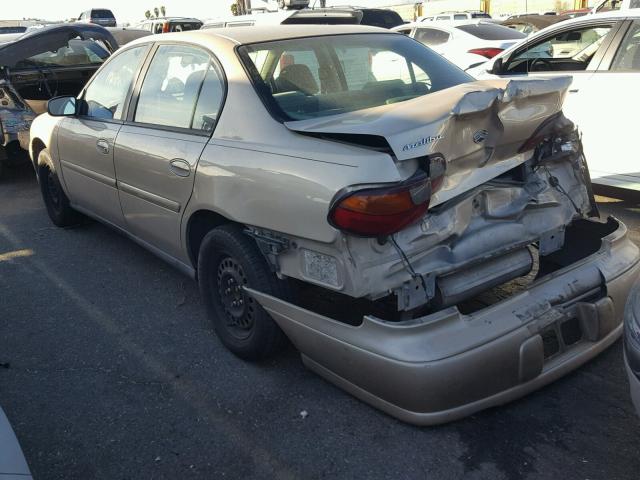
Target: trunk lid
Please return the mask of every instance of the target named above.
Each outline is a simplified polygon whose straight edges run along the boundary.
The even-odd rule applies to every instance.
[[[443,202],[492,179],[528,159],[529,155],[519,153],[519,149],[544,120],[561,111],[565,94],[571,82],[571,77],[557,77],[550,79],[505,80],[501,79],[480,81],[464,84],[406,101],[327,117],[285,122],[285,126],[295,132],[343,141],[353,138],[371,138],[371,145],[388,144],[388,150],[397,163],[429,155],[440,154],[446,159],[446,173],[442,189],[432,198],[432,206]]]

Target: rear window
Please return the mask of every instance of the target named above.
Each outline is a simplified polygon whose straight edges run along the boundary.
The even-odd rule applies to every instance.
[[[473,18],[487,18],[491,19],[492,18],[489,14],[485,13],[472,13],[471,16]]]
[[[91,14],[91,18],[107,19],[111,19],[115,17],[114,16],[113,14],[110,10],[98,9],[96,10],[92,10]]]
[[[499,25],[495,25],[486,23],[484,24],[474,24],[462,25],[455,27],[465,32],[484,40],[508,40],[525,38],[526,35],[515,30]]]
[[[71,39],[66,46],[64,46],[54,51],[44,52],[22,60],[16,63],[16,68],[21,69],[33,67],[53,67],[98,66],[104,62],[109,56],[109,52],[99,44],[92,40]]]
[[[299,120],[327,116],[406,101],[463,83],[474,81],[471,77],[429,49],[404,36],[395,34],[360,34],[354,35],[326,36],[268,42],[242,46],[239,50],[240,57],[247,68],[257,90],[267,107],[275,117],[284,120]]]
[[[178,32],[196,30],[200,29],[202,24],[198,22],[170,22],[170,32]]]
[[[362,9],[363,16],[360,24],[390,29],[403,24],[403,20],[397,12],[391,11],[370,10]]]

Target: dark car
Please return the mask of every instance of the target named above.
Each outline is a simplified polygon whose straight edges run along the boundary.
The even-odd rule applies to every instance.
[[[364,8],[360,9],[363,15],[360,24],[390,29],[403,24],[405,22],[400,15],[395,11],[387,9]]]
[[[629,380],[631,397],[638,414],[640,415],[640,283],[636,283],[628,298],[624,315],[624,356],[625,364]]]
[[[36,116],[46,111],[47,101],[51,98],[62,95],[74,95],[78,93],[93,74],[119,45],[109,31],[102,27],[90,24],[68,24],[48,26],[16,36],[11,36],[9,41],[0,44],[0,176],[4,166],[28,160],[29,131],[31,123]]]
[[[94,8],[81,13],[81,14],[78,18],[78,22],[85,23],[91,23],[99,25],[105,27],[116,27],[116,20],[114,14],[108,9],[101,9]]]

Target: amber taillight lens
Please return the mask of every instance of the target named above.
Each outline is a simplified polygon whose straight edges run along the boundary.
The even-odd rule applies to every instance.
[[[330,223],[339,230],[363,237],[375,237],[391,235],[403,229],[423,216],[429,207],[432,191],[432,181],[424,171],[420,170],[404,182],[390,186],[367,188],[350,192],[337,200],[331,209],[328,218]]]

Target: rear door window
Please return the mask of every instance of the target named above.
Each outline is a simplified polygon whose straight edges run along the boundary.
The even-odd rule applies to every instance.
[[[417,40],[425,45],[430,46],[440,45],[445,43],[449,41],[450,37],[449,33],[438,29],[430,28],[417,28],[414,36],[416,40]]]
[[[191,128],[194,113],[198,99],[205,77],[208,72],[211,60],[207,53],[195,47],[179,45],[160,45],[157,50],[145,76],[140,92],[134,118],[134,122],[179,128]]]

